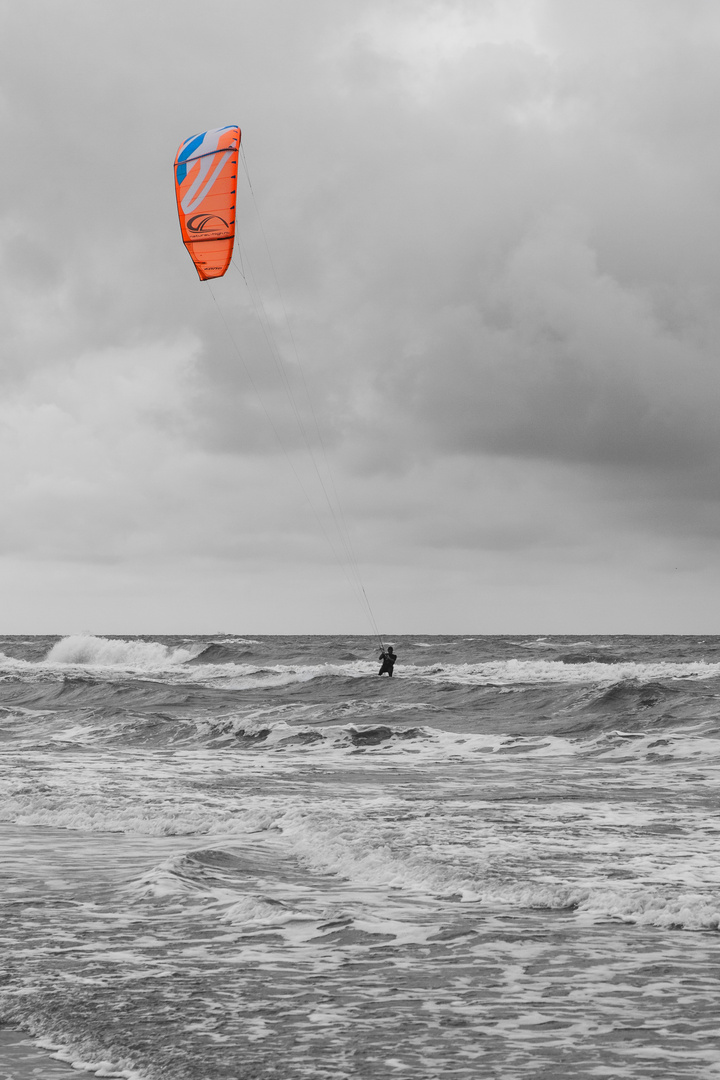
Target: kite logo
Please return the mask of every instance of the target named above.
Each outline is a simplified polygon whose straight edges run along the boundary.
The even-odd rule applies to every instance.
[[[186,224],[188,231],[196,233],[210,231],[220,231],[221,227],[225,229],[229,228],[228,223],[222,218],[216,215],[205,213],[201,213],[187,219]],[[217,226],[210,224],[216,220],[222,224]]]

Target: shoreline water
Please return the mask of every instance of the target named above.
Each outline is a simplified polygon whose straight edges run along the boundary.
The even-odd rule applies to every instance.
[[[0,1080],[69,1080],[70,1074],[84,1073],[91,1076],[121,1080],[142,1080],[142,1074],[136,1070],[117,1068],[109,1061],[86,1062],[77,1054],[71,1053],[68,1047],[48,1039],[38,1037],[16,1028],[0,1026]]]
[[[22,1025],[86,1051],[74,1070],[121,1074],[104,1059],[164,1080],[222,1080],[243,1072],[262,1079],[369,1080],[396,1075],[413,1080],[521,1080],[529,1074],[563,1080],[598,1074],[625,1080],[705,1080],[720,1075],[720,1045],[714,1014],[720,919],[716,810],[720,773],[720,639],[441,639],[394,642],[400,658],[393,679],[379,679],[363,639],[327,639],[319,657],[317,639],[109,640],[0,640],[0,856],[8,885],[0,899],[0,945],[10,960],[0,997],[7,1052],[17,1063],[11,1080],[67,1080],[70,1064],[21,1031]]]
[[[53,1051],[38,1045],[37,1040],[31,1035],[18,1029],[0,1027],[0,1080],[68,1080],[72,1073],[77,1074],[78,1069],[72,1062],[59,1059]]]

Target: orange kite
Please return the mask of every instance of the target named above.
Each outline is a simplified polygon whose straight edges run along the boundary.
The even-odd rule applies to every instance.
[[[182,237],[201,280],[207,280],[224,275],[231,261],[235,234],[235,212],[238,156],[241,134],[239,126],[229,126],[207,131],[186,140],[180,146],[175,161],[175,186]]]

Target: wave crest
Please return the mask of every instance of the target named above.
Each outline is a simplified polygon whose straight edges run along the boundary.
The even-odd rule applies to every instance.
[[[182,664],[197,656],[197,650],[180,647],[170,647],[159,642],[97,637],[92,635],[73,635],[64,638],[51,648],[46,658],[46,662],[72,665],[153,669]]]

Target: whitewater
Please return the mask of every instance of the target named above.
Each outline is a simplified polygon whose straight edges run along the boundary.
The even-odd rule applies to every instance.
[[[369,637],[272,637],[223,635],[212,637],[0,637],[0,1080],[68,1080],[73,1071],[138,1080],[461,1078],[707,1078],[720,1076],[720,1037],[717,1026],[720,896],[717,805],[720,774],[720,637],[395,637],[396,676],[379,678],[378,641]]]

